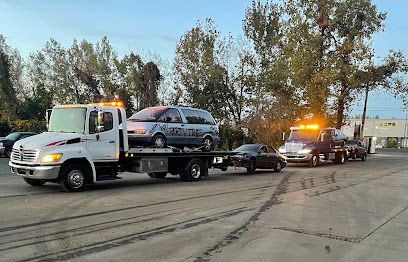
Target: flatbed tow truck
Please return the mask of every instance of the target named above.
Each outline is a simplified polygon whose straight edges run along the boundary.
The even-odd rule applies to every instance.
[[[121,102],[115,102],[77,105],[57,105],[47,112],[48,131],[16,142],[13,148],[9,163],[12,173],[21,177],[29,184],[33,186],[41,186],[48,182],[59,183],[62,189],[68,192],[83,191],[87,184],[92,184],[98,181],[119,179],[118,172],[147,173],[152,178],[164,178],[168,173],[179,176],[183,181],[197,181],[203,176],[208,176],[208,169],[212,167],[217,168],[223,168],[224,159],[233,153],[221,151],[202,152],[199,147],[192,149],[188,148],[180,149],[171,147],[165,148],[145,148],[141,147],[129,148],[126,121],[126,113]]]
[[[337,164],[341,164],[345,162],[348,156],[348,149],[346,145],[347,137],[339,129],[331,128],[320,128],[317,124],[311,125],[302,125],[291,127],[290,135],[283,146],[279,148],[279,152],[285,156],[286,156],[288,163],[307,163],[311,167],[318,166],[319,162],[332,161]]]

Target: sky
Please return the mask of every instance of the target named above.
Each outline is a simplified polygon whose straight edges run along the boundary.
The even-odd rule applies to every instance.
[[[181,36],[195,25],[198,20],[203,21],[208,17],[213,20],[223,35],[231,34],[236,37],[242,36],[242,21],[244,17],[245,9],[251,5],[251,0],[101,0],[0,0],[0,34],[6,37],[8,44],[19,50],[24,58],[31,53],[42,48],[47,40],[54,38],[64,46],[69,47],[74,39],[96,42],[104,36],[108,37],[112,45],[120,57],[129,52],[145,53],[150,52],[159,54],[163,58],[171,61],[174,56],[175,47]],[[401,50],[408,57],[408,21],[406,13],[408,9],[408,0],[373,0],[380,11],[384,11],[388,13],[384,32],[378,33],[373,39],[373,44],[376,54],[376,60],[379,61],[386,56],[389,50]],[[378,115],[382,118],[405,118],[408,111],[402,111],[402,102],[382,92],[374,92],[369,96],[368,105],[368,114],[372,116]],[[353,108],[352,114],[362,114],[363,101],[357,101]]]

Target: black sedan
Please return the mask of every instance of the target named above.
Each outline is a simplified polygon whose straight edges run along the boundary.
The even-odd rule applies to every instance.
[[[348,152],[349,158],[354,159],[360,158],[363,161],[365,161],[367,157],[367,151],[365,147],[364,142],[360,140],[350,140],[347,142]]]
[[[36,135],[38,133],[30,132],[13,132],[8,135],[3,139],[0,142],[0,156],[3,155],[10,157],[13,145],[17,141],[30,136]]]
[[[245,144],[232,151],[237,153],[230,158],[230,164],[234,166],[238,166],[247,168],[247,173],[253,173],[257,168],[262,169],[274,169],[275,172],[279,172],[285,167],[287,163],[286,158],[282,155],[275,149],[271,147],[265,145],[259,144]]]

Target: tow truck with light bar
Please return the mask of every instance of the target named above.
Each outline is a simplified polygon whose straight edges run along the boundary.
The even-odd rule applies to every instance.
[[[58,105],[47,111],[47,123],[48,131],[19,141],[14,144],[9,163],[12,173],[21,177],[29,184],[33,186],[41,186],[48,182],[59,183],[63,190],[70,192],[84,190],[87,184],[92,184],[98,181],[119,179],[118,172],[146,173],[153,178],[163,178],[169,174],[180,176],[183,181],[197,181],[203,176],[207,176],[209,167],[224,168],[223,162],[233,153],[220,151],[205,152],[187,148],[181,149],[169,147],[165,148],[145,148],[141,147],[129,148],[125,109],[121,101],[103,103],[81,104]]]
[[[279,152],[286,156],[288,163],[308,163],[312,168],[318,165],[320,161],[327,161],[329,160],[339,164],[343,163],[347,158],[348,151],[346,146],[347,138],[342,132],[341,130],[333,128],[321,128],[315,124],[310,125],[302,125],[291,127],[290,135],[283,146],[279,148]]]

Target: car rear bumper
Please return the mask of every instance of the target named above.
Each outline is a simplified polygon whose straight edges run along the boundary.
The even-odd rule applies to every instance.
[[[152,136],[144,135],[128,134],[128,140],[131,145],[147,145],[151,144],[152,140]]]
[[[287,162],[292,163],[301,163],[310,161],[313,155],[314,154],[305,154],[291,153],[287,153],[283,155],[287,156],[286,157]]]
[[[60,168],[60,166],[26,166],[15,164],[10,161],[9,162],[10,169],[12,173],[19,176],[24,177],[35,179],[44,179],[48,180],[57,179],[59,174]]]

